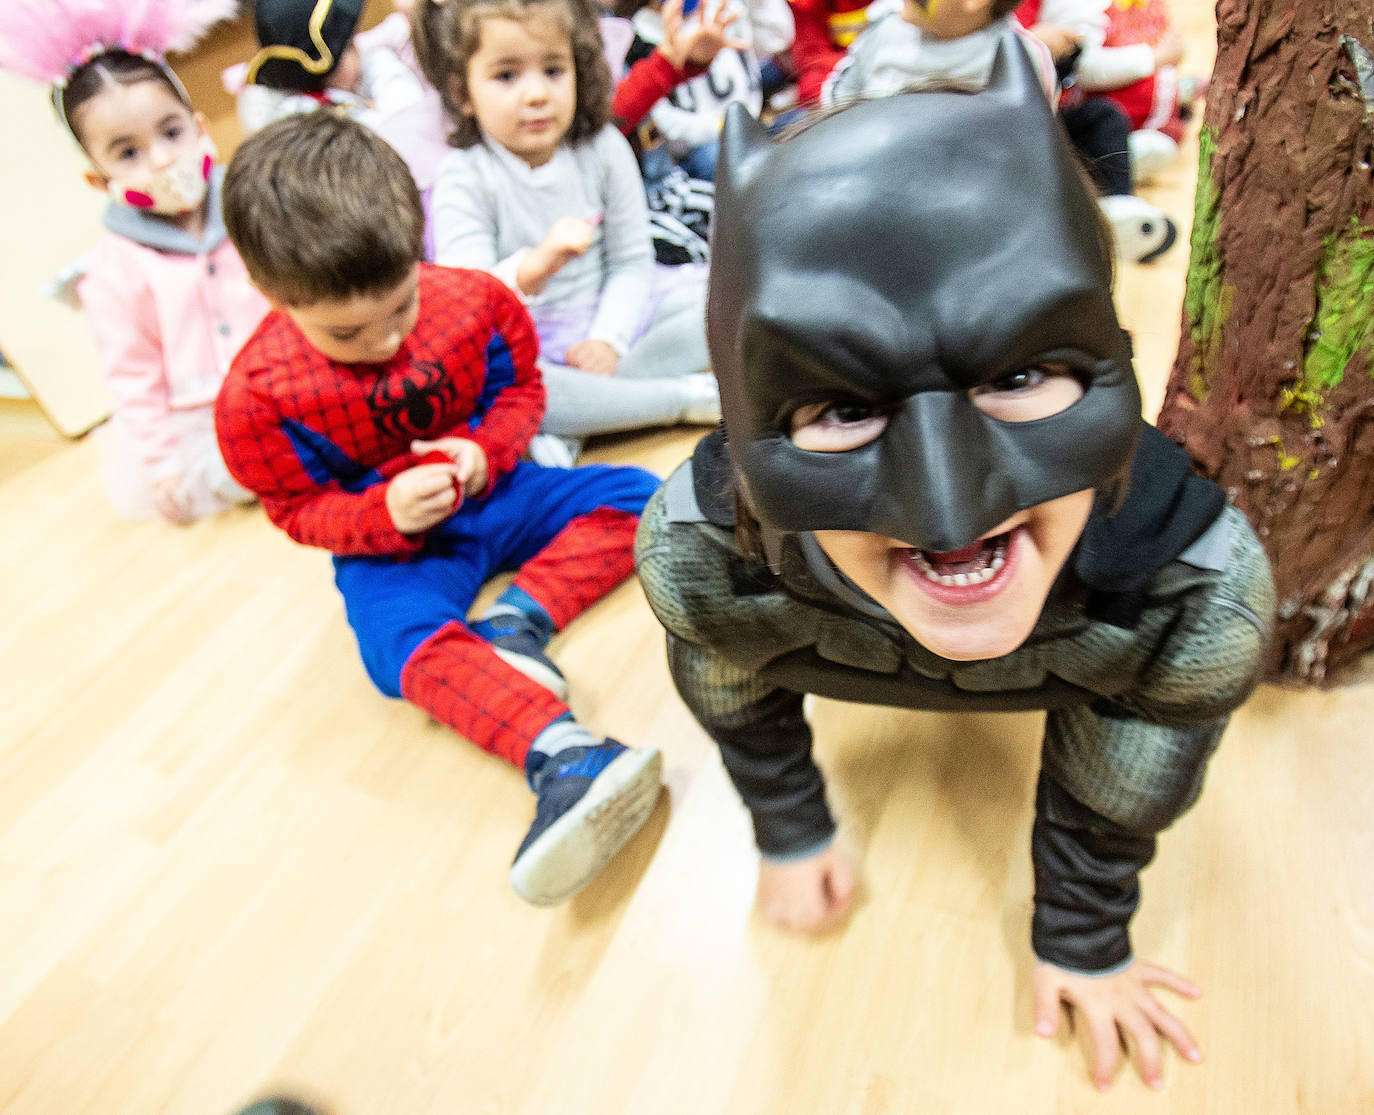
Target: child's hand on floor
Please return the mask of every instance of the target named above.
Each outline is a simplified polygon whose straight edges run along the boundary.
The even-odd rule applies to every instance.
[[[537,295],[552,277],[569,262],[587,251],[595,241],[595,229],[602,219],[599,214],[589,219],[566,217],[555,220],[541,244],[527,252],[517,269],[516,279],[519,287],[527,295]]]
[[[760,863],[757,893],[757,905],[765,919],[783,928],[811,932],[820,932],[836,926],[848,912],[855,890],[857,878],[853,861],[838,840],[816,855],[796,861],[778,862],[765,859]]]
[[[687,25],[682,12],[683,0],[667,0],[662,9],[664,33],[658,49],[677,71],[689,66],[707,68],[722,49],[748,49],[749,43],[743,39],[729,37],[729,26],[738,19],[738,12],[727,12],[725,0],[705,3],[702,7],[699,19]]]
[[[1189,1063],[1202,1060],[1198,1045],[1184,1024],[1161,1005],[1150,988],[1155,985],[1168,988],[1189,999],[1197,999],[1202,992],[1186,978],[1151,963],[1135,960],[1127,967],[1110,975],[1096,976],[1069,972],[1042,961],[1037,963],[1033,978],[1035,1033],[1051,1038],[1058,1032],[1061,1002],[1077,1012],[1076,1023],[1084,1027],[1091,1051],[1088,1055],[1093,1083],[1102,1092],[1109,1087],[1121,1062],[1123,1042],[1129,1051],[1141,1079],[1152,1088],[1162,1087],[1161,1034]]]
[[[179,474],[172,474],[155,480],[153,484],[153,500],[155,508],[162,517],[173,524],[182,525],[188,524],[195,519],[192,508],[183,491],[182,479]]]
[[[569,346],[565,354],[565,360],[568,366],[598,375],[609,376],[613,375],[618,362],[618,355],[615,349],[604,341],[588,339]]]

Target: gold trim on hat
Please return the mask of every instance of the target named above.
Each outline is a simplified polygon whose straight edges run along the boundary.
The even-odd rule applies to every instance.
[[[281,44],[276,44],[262,48],[249,63],[245,82],[253,84],[260,69],[267,61],[276,58],[297,62],[307,73],[314,75],[327,74],[335,64],[335,57],[322,36],[322,27],[332,7],[333,0],[318,0],[309,20],[308,28],[311,39],[319,51],[319,58],[313,58],[300,48]]]

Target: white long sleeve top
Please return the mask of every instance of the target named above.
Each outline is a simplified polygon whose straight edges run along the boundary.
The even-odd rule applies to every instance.
[[[596,305],[588,338],[605,341],[622,355],[628,351],[646,304],[652,280],[653,253],[642,179],[627,140],[609,124],[591,139],[575,146],[561,145],[549,162],[535,169],[487,137],[478,145],[449,152],[441,161],[434,187],[431,217],[438,264],[490,271],[525,300],[538,323],[540,306],[585,303]],[[560,269],[536,296],[523,294],[515,277],[526,252],[540,244],[555,221],[563,217],[598,218],[592,247]]]

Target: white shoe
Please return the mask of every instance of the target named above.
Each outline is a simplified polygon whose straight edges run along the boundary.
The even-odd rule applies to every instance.
[[[1140,129],[1131,132],[1128,139],[1130,161],[1133,181],[1138,184],[1148,182],[1177,159],[1180,146],[1166,134],[1152,129]]]
[[[1159,208],[1134,195],[1112,195],[1099,198],[1099,207],[1112,227],[1116,253],[1119,259],[1130,262],[1148,263],[1160,256],[1173,245],[1177,237],[1177,229],[1171,219]]]
[[[712,373],[697,373],[684,376],[682,382],[687,398],[680,419],[680,423],[692,425],[716,425],[721,419],[721,413],[718,382]]]
[[[544,467],[572,469],[582,448],[582,439],[567,438],[541,432],[531,439],[527,452],[530,460]]]

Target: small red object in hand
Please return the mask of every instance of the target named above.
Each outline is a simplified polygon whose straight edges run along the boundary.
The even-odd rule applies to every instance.
[[[438,449],[429,451],[417,457],[417,465],[439,464],[452,465],[456,462],[446,453]],[[453,475],[452,481],[456,497],[454,506],[455,510],[460,506],[464,498],[463,488],[457,476]]]

